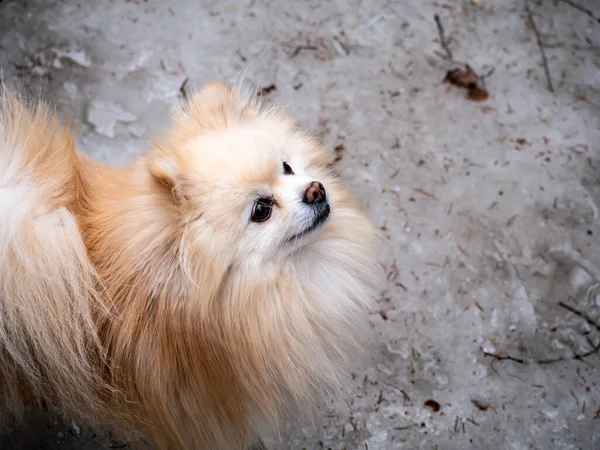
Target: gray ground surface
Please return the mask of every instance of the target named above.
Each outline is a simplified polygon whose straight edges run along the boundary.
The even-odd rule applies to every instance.
[[[268,98],[283,103],[308,126],[321,132],[328,145],[339,147],[339,166],[346,180],[387,239],[380,253],[381,289],[380,311],[370,315],[371,332],[363,337],[368,353],[355,359],[355,392],[348,403],[325,406],[316,423],[291,424],[276,449],[389,449],[400,448],[449,449],[588,449],[600,447],[600,385],[598,353],[576,360],[573,356],[591,351],[600,341],[600,329],[557,304],[562,302],[600,320],[599,224],[600,167],[600,24],[562,1],[530,4],[545,44],[556,93],[548,92],[539,52],[521,1],[466,0],[242,2],[109,0],[87,1],[5,1],[0,4],[0,61],[5,79],[45,95],[78,120],[80,148],[98,158],[120,164],[147,147],[147,138],[163,131],[169,104],[179,97],[179,88],[187,77],[191,87],[214,77],[229,79],[242,73],[260,87],[275,86]],[[3,427],[0,448],[104,449],[121,445],[104,431],[93,432],[44,417],[31,417],[28,428]],[[470,62],[477,71],[491,65],[497,70],[487,83],[491,98],[481,104],[465,99],[466,92],[441,82],[450,65],[433,55],[439,47],[433,13],[440,13],[457,59]],[[484,352],[514,356],[525,363],[485,357]],[[600,15],[600,4],[594,0],[579,0]],[[424,405],[428,399],[440,403],[439,412]],[[557,357],[565,361],[539,363]]]

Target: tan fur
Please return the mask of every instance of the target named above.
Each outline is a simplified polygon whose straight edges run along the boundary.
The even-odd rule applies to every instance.
[[[0,107],[0,189],[21,189],[32,197],[18,219],[0,211],[0,335],[1,391],[9,407],[41,399],[68,413],[114,422],[126,431],[141,430],[158,448],[237,449],[254,443],[262,434],[277,430],[286,414],[310,411],[321,395],[340,395],[346,386],[346,364],[372,296],[370,288],[374,263],[374,229],[328,167],[329,158],[321,146],[279,111],[265,109],[240,93],[214,82],[199,92],[185,109],[176,112],[171,132],[144,157],[124,169],[100,165],[75,152],[72,139],[43,108],[30,112],[14,98],[6,95]],[[332,212],[325,226],[301,246],[275,245],[294,225],[295,205],[286,201],[290,180],[282,178],[279,157],[301,163],[307,174],[325,185]],[[279,203],[269,226],[249,223],[248,208],[257,192],[271,187]],[[117,409],[121,414],[108,416],[106,412]]]
[[[25,404],[47,402],[70,414],[79,413],[88,419],[106,415],[101,397],[109,393],[99,371],[104,370],[105,354],[97,335],[92,315],[102,309],[100,284],[93,266],[89,261],[74,212],[79,184],[73,142],[67,130],[60,127],[45,105],[39,104],[32,113],[14,97],[5,93],[0,99],[0,384],[3,394],[0,398],[7,408],[18,415]]]

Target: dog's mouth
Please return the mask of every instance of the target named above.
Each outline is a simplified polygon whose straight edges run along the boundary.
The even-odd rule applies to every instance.
[[[323,207],[319,209],[314,218],[312,223],[302,231],[292,236],[286,240],[287,243],[291,243],[296,241],[312,233],[322,226],[327,220],[330,214],[331,208],[327,202]]]

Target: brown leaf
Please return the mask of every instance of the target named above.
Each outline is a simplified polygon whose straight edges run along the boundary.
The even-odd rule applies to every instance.
[[[342,158],[342,153],[346,150],[344,144],[338,144],[334,149],[335,153],[335,157],[334,162],[339,162]]]
[[[472,404],[480,410],[483,411],[487,411],[487,410],[489,407],[489,405],[482,402],[476,399],[471,399]]]
[[[468,94],[467,98],[472,101],[477,101],[477,102],[486,100],[489,96],[488,92],[487,91],[476,86],[472,86],[474,87],[469,87]]]
[[[258,96],[265,96],[269,94],[273,91],[276,91],[277,89],[276,85],[272,84],[271,85],[264,87],[258,92]]]
[[[447,81],[456,86],[461,87],[469,87],[467,88],[476,87],[479,78],[477,74],[471,67],[467,65],[465,69],[454,69],[447,72],[444,81]]]
[[[431,399],[424,401],[424,406],[430,408],[435,412],[437,412],[439,411],[441,407],[439,403],[436,401]]]

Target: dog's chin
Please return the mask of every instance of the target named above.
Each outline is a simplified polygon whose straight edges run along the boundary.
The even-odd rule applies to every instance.
[[[313,219],[312,223],[299,232],[286,239],[285,244],[294,248],[301,247],[311,242],[319,233],[328,221],[331,211],[329,204],[325,204],[322,209],[317,212]]]

